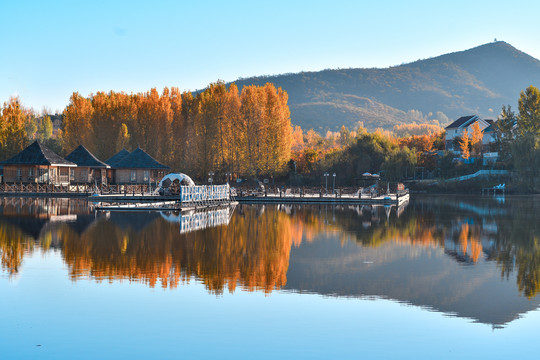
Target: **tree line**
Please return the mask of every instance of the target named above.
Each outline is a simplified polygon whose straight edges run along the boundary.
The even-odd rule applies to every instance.
[[[199,93],[181,92],[176,88],[166,88],[160,93],[155,89],[142,93],[102,92],[86,97],[74,92],[62,114],[62,120],[44,113],[40,115],[21,106],[18,99],[11,99],[3,105],[0,115],[0,156],[4,159],[17,153],[33,139],[38,139],[64,156],[81,143],[99,158],[105,160],[123,148],[131,150],[139,146],[173,170],[185,172],[200,180],[214,172],[216,179],[272,177],[298,185],[321,184],[323,173],[336,172],[339,177],[339,186],[356,184],[364,172],[379,173],[385,180],[394,181],[412,176],[419,169],[433,177],[452,177],[474,172],[482,165],[480,161],[470,164],[455,161],[456,154],[447,151],[442,157],[440,151],[445,150],[445,133],[441,127],[431,124],[410,124],[398,125],[391,131],[379,129],[369,134],[359,121],[352,130],[344,126],[337,132],[328,131],[322,134],[296,126],[292,127],[286,92],[269,84],[262,86],[245,86],[241,91],[233,84],[228,86],[218,81]],[[503,106],[501,114],[493,124],[495,141],[489,150],[498,152],[501,160],[496,167],[516,171],[522,189],[537,191],[540,185],[540,91],[532,86],[522,92],[519,99],[519,113],[513,112],[510,106]],[[476,124],[471,131],[456,139],[455,148],[461,149],[461,158],[482,157],[482,132]]]
[[[201,180],[210,172],[246,177],[275,176],[283,173],[290,158],[292,131],[287,92],[268,83],[263,86],[245,86],[241,91],[233,84],[227,87],[222,81],[210,84],[204,91],[198,93],[182,92],[177,88],[164,88],[161,94],[154,88],[145,93],[129,94],[121,92],[101,92],[85,97],[76,92],[70,97],[69,104],[63,111],[61,126],[54,134],[50,116],[39,116],[22,107],[18,98],[13,98],[5,103],[0,114],[0,158],[5,159],[14,155],[35,138],[46,143],[64,156],[80,144],[85,146],[100,159],[105,160],[124,148],[132,150],[139,146],[158,160],[175,170],[187,173]]]
[[[531,192],[536,192],[540,191],[540,90],[534,86],[530,86],[521,92],[518,101],[518,113],[514,112],[510,105],[504,106],[498,119],[493,125],[495,140],[492,149],[498,151],[504,167],[510,170],[514,170],[516,175],[516,185],[525,190]]]
[[[98,157],[106,159],[123,148],[132,149],[139,146],[160,161],[176,169],[190,174],[197,178],[203,178],[210,172],[235,174],[239,176],[257,176],[281,173],[290,157],[291,135],[291,124],[287,93],[269,83],[263,86],[246,86],[241,91],[233,84],[228,87],[221,81],[210,85],[200,93],[181,92],[176,88],[165,88],[160,95],[155,88],[146,93],[130,94],[113,92],[105,93],[101,92],[86,98],[76,93],[71,96],[69,104],[64,111],[62,142],[64,149],[73,149],[79,144],[84,144]]]

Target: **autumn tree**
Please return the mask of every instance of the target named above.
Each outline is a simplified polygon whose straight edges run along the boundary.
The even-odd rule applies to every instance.
[[[62,146],[65,151],[70,151],[77,147],[78,145],[83,144],[92,151],[96,148],[91,140],[93,132],[93,114],[94,110],[90,99],[82,97],[79,93],[76,92],[71,95],[69,105],[64,109],[63,116],[62,131],[63,129]]]
[[[240,110],[241,106],[240,94],[237,86],[233,83],[229,87],[227,94],[225,105],[225,117],[229,123],[227,145],[227,153],[229,169],[224,169],[229,173],[239,174],[242,162],[245,157],[245,152],[240,145],[246,141],[243,140],[248,134],[241,132],[241,114]]]
[[[270,84],[244,87],[241,94],[234,83],[227,87],[223,81],[217,81],[195,96],[188,92],[181,93],[177,88],[165,88],[161,94],[155,88],[145,93],[129,94],[113,92],[99,92],[85,98],[74,92],[63,114],[64,119],[61,134],[63,148],[68,152],[80,144],[84,145],[99,158],[106,159],[123,148],[132,149],[139,146],[160,161],[200,179],[204,179],[210,170],[224,178],[226,173],[233,173],[238,176],[255,175],[273,175],[284,171],[291,156],[292,132],[287,92]],[[44,137],[49,137],[50,127],[46,121],[42,124]]]
[[[385,171],[385,179],[395,181],[400,180],[405,177],[414,175],[414,172],[417,161],[417,158],[415,152],[406,147],[401,148],[403,149],[396,149],[390,153],[388,157],[381,166]]]
[[[352,142],[353,138],[349,129],[343,125],[342,126],[339,133],[339,142],[342,147],[344,147],[350,145]]]
[[[35,115],[36,114],[30,114],[30,116],[27,116],[25,123],[25,129],[27,136],[29,140],[33,140],[36,138],[36,134],[38,130],[38,126],[39,120]]]
[[[172,113],[171,128],[172,132],[171,143],[171,165],[179,170],[184,166],[183,162],[184,158],[183,157],[185,149],[184,145],[186,140],[185,136],[186,126],[186,122],[183,115],[182,108],[182,94],[177,87],[171,87],[169,94],[169,101]]]
[[[469,147],[470,143],[470,141],[467,129],[466,130],[465,128],[463,133],[459,138],[459,143],[463,159],[469,159],[470,155]]]
[[[482,143],[483,134],[478,122],[475,122],[472,126],[472,132],[470,140],[470,145],[472,148],[474,153],[477,155],[481,153]]]
[[[49,115],[44,115],[40,120],[39,118],[38,123],[36,135],[37,139],[42,142],[45,142],[52,137],[53,131],[53,125],[51,119]]]
[[[395,136],[400,138],[412,136],[431,135],[438,133],[444,130],[440,126],[432,124],[421,124],[411,123],[413,124],[408,124],[394,125],[393,130]]]
[[[303,131],[301,127],[297,125],[296,127],[295,125],[292,134],[292,143],[291,148],[293,151],[297,151],[302,150],[305,144],[304,141],[303,136]]]
[[[2,107],[0,115],[0,158],[5,159],[14,155],[23,149],[28,145],[28,140],[26,130],[27,114],[21,105],[18,97],[12,97]]]

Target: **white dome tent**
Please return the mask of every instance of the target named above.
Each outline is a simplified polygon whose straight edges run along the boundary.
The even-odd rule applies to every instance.
[[[169,185],[173,183],[173,182],[177,180],[180,185],[195,186],[195,184],[193,180],[187,175],[182,173],[169,173],[162,178],[157,187],[155,191],[157,193],[158,193],[163,190],[163,185]]]

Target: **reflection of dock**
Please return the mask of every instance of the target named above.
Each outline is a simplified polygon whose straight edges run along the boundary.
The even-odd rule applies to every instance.
[[[96,210],[115,211],[147,211],[151,210],[162,211],[184,211],[213,208],[226,205],[230,205],[236,202],[231,198],[228,184],[224,185],[179,186],[179,194],[166,196],[156,195],[125,196],[119,195],[97,195],[90,197],[92,201],[97,203]]]
[[[297,194],[293,195],[285,195],[281,196],[277,195],[249,196],[236,197],[236,200],[241,203],[281,204],[285,203],[296,204],[340,204],[363,205],[396,205],[400,206],[409,201],[409,196],[408,192],[401,194],[389,194],[373,197],[346,195],[341,196],[315,195],[310,195],[306,194],[301,196]]]
[[[227,206],[216,209],[204,211],[174,212],[161,212],[161,216],[167,221],[180,224],[180,233],[186,233],[190,232],[223,225],[228,225],[234,211],[234,207]]]
[[[206,203],[197,204],[195,203],[183,203],[176,201],[168,201],[164,202],[151,202],[117,203],[113,202],[106,204],[96,205],[95,209],[99,211],[179,211],[183,212],[188,211],[202,210],[225,206],[239,204],[236,202],[230,201],[226,202]]]

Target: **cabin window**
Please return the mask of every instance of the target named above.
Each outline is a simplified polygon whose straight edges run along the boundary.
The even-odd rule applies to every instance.
[[[149,181],[150,173],[150,171],[149,170],[145,170],[144,173],[143,177],[143,181],[145,182]]]
[[[75,180],[75,170],[76,169],[72,168],[70,170],[70,180],[73,181]]]
[[[33,168],[29,168],[28,173],[28,177],[31,181],[34,175]]]
[[[22,172],[21,168],[17,168],[16,178],[17,180],[21,180],[22,178]]]
[[[131,170],[130,179],[131,182],[136,182],[136,172],[135,170]]]
[[[39,171],[39,181],[41,182],[45,182],[47,181],[46,176],[46,169],[40,168]]]

